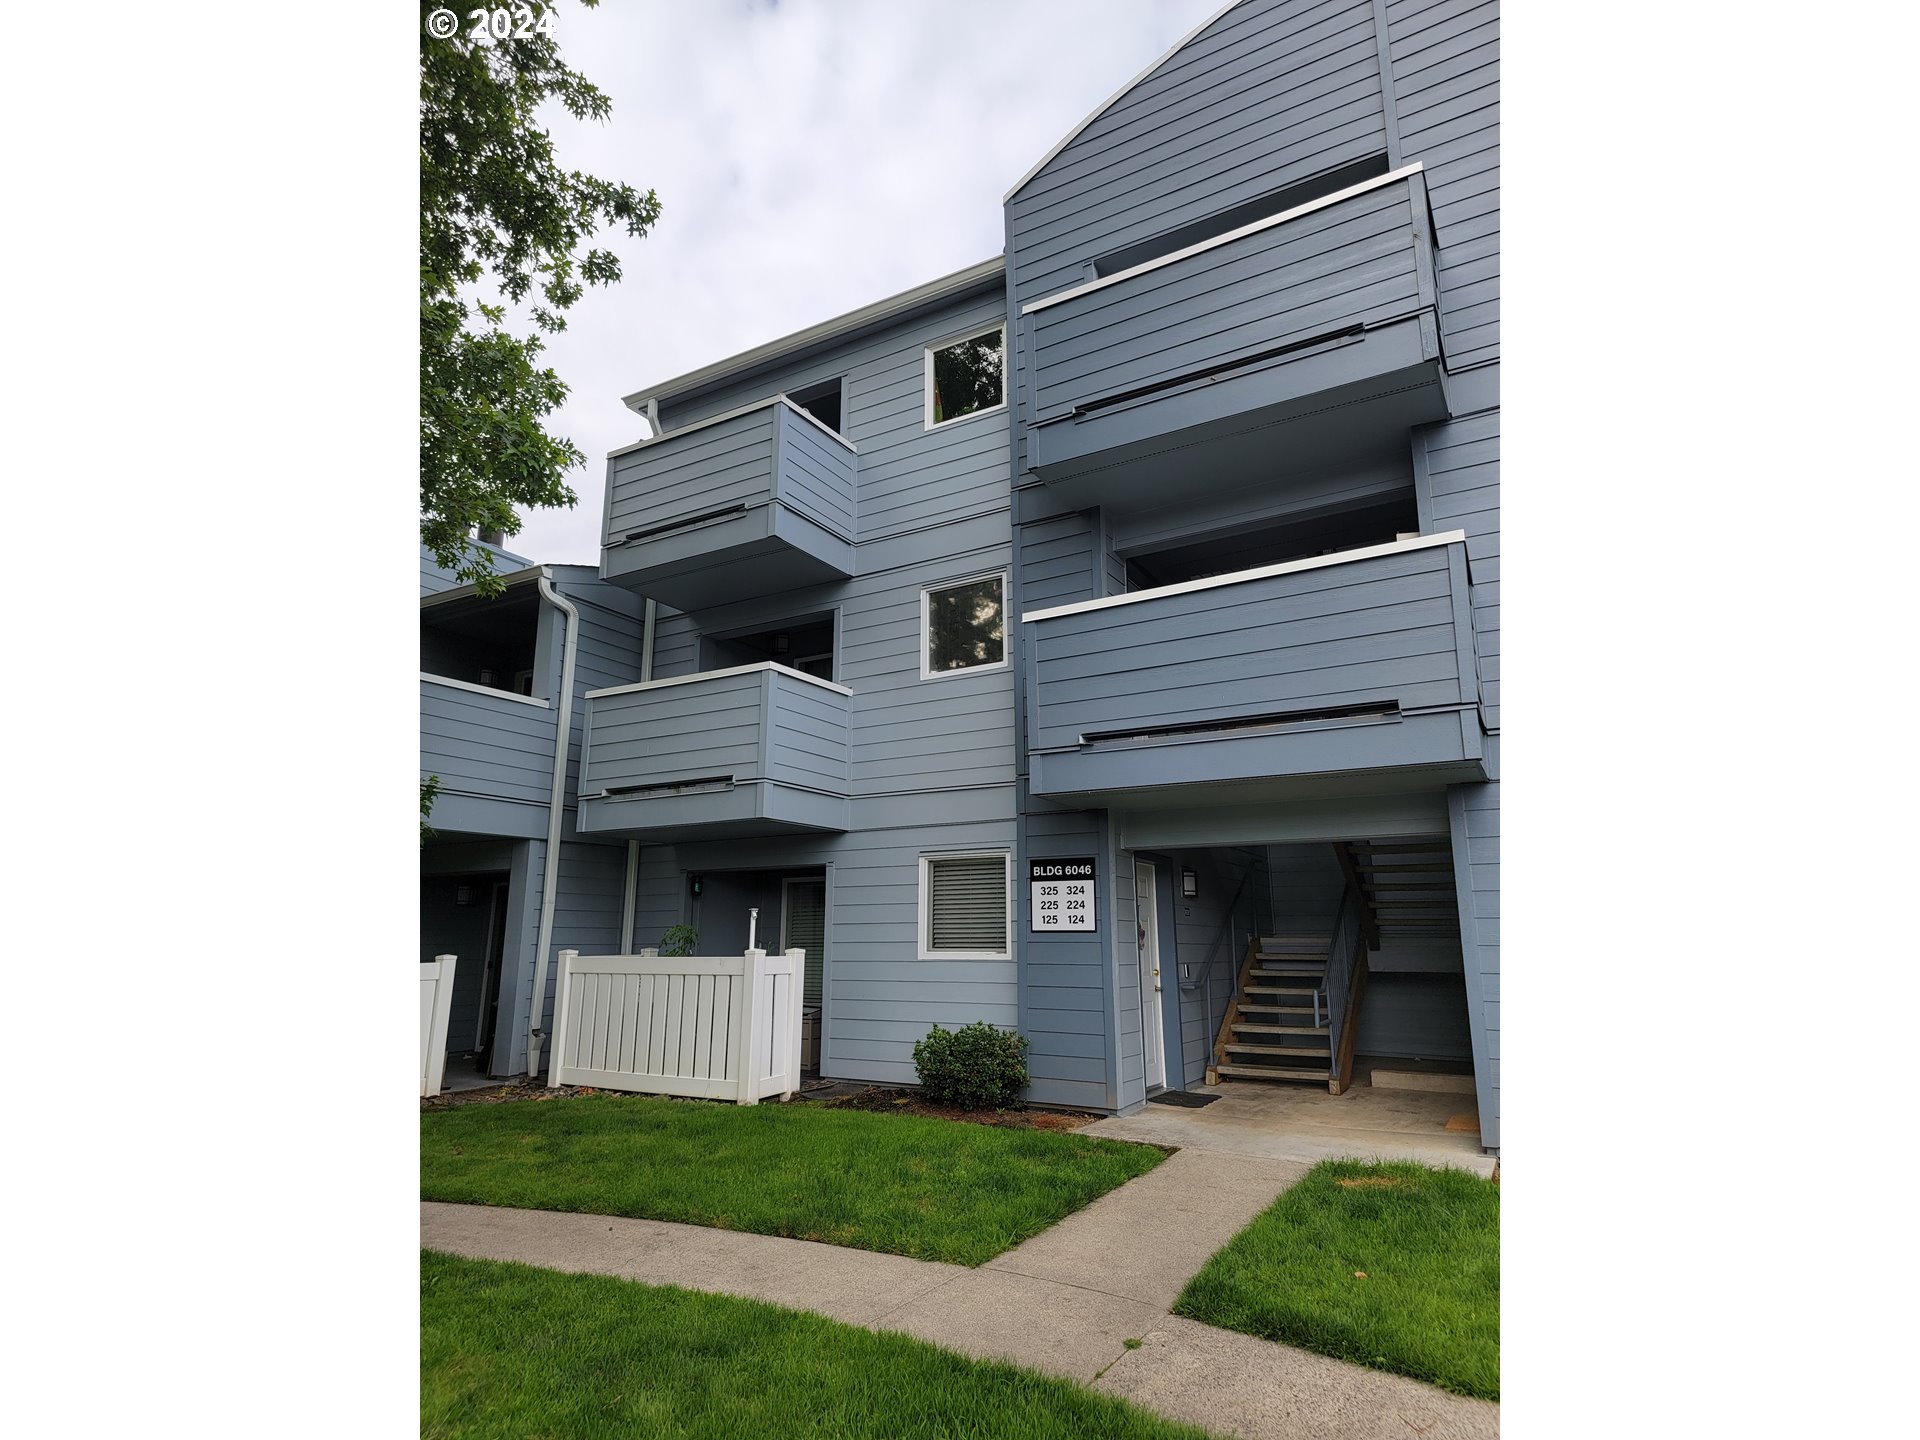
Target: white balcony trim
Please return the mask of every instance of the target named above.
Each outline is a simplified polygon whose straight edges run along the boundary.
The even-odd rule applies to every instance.
[[[851,696],[854,692],[847,687],[812,676],[775,662],[760,662],[754,664],[594,690],[585,692],[588,699],[618,695],[765,671],[773,671],[844,696]]]
[[[492,687],[422,672],[421,681],[544,709],[551,708],[548,700],[497,689]]]
[[[858,446],[845,436],[827,426],[793,402],[783,392],[703,419],[670,429],[608,452],[609,459],[654,446],[759,410],[782,405],[814,426],[853,454],[858,454]]]
[[[1353,197],[1400,181],[1423,169],[1422,163],[1416,161],[1397,169],[1210,238],[1117,272],[1032,301],[1022,306],[1021,314],[1026,315],[1169,265],[1336,204]]]
[[[1172,596],[1245,583],[1274,576],[1336,566],[1378,557],[1456,543],[1465,544],[1467,532],[1460,529],[1286,562],[1082,602],[1023,613],[1022,623],[1034,623],[1053,618],[1124,606]]]

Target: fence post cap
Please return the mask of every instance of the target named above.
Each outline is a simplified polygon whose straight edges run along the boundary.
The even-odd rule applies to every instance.
[[[434,957],[435,961],[454,961],[458,958],[452,954],[439,954]]]

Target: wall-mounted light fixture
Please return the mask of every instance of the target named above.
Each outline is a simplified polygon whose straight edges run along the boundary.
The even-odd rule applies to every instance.
[[[482,668],[479,672],[479,684],[489,687],[494,687],[496,677],[493,668]]]
[[[696,898],[701,896],[704,886],[704,878],[702,874],[694,873],[689,876],[690,894]]]
[[[459,906],[469,906],[473,904],[473,895],[472,888],[467,885],[458,885],[455,892],[455,903]]]
[[[1192,869],[1183,867],[1181,871],[1181,885],[1183,897],[1187,899],[1198,898],[1198,882],[1197,873]]]
[[[791,651],[791,639],[789,634],[782,632],[776,634],[774,638],[774,650],[776,654],[785,655]]]

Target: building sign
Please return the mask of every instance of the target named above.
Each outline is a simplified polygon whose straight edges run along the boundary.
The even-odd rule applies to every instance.
[[[1094,858],[1031,858],[1028,864],[1031,899],[1031,930],[1035,933],[1062,931],[1092,931],[1097,927],[1094,895],[1096,875]]]

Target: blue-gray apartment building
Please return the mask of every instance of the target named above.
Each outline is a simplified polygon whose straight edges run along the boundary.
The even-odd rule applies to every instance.
[[[537,564],[500,552],[505,594],[484,601],[422,560],[422,769],[441,781],[422,861],[423,954],[459,954],[449,1061],[501,1077],[543,1071],[557,952],[626,953],[690,923],[705,954],[738,953],[757,908],[760,944],[803,947],[820,1074],[911,1083],[911,1045],[931,1028],[984,1019],[1028,1036],[1033,1102],[1120,1112],[1217,1075],[1343,1087],[1357,1057],[1419,1060],[1473,1074],[1483,1145],[1499,1142],[1499,677],[1497,5],[1490,0],[1239,0],[1210,19],[1082,122],[1005,196],[1005,255],[626,397],[650,435],[609,456],[600,567]]]

